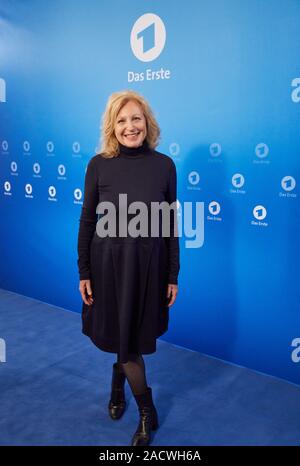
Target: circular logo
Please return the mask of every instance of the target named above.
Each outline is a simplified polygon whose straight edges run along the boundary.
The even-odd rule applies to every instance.
[[[286,191],[291,191],[295,188],[296,184],[296,180],[291,176],[285,176],[281,181],[281,187]]]
[[[188,179],[190,184],[194,185],[198,184],[200,180],[200,176],[198,172],[194,171],[193,171],[189,173]]]
[[[52,141],[48,141],[46,147],[47,147],[47,151],[50,153],[52,153],[54,150],[54,145]]]
[[[237,188],[241,188],[244,185],[245,181],[244,176],[241,174],[237,174],[239,173],[235,174],[234,174],[232,178],[232,185]]]
[[[78,188],[77,187],[74,191],[74,197],[76,200],[80,200],[82,197],[82,191]]]
[[[5,151],[9,150],[8,149],[8,142],[5,140],[3,140],[2,143],[2,149]]]
[[[268,155],[269,151],[269,150],[268,146],[264,143],[259,143],[255,148],[255,152],[256,156],[260,158],[264,158]]]
[[[25,188],[26,193],[30,195],[31,194],[32,194],[33,189],[31,184],[27,184],[26,183]]]
[[[180,147],[178,143],[171,143],[169,147],[169,151],[172,156],[174,156],[178,155],[180,151]]]
[[[66,169],[64,165],[62,164],[61,163],[58,167],[58,171],[59,175],[63,176],[64,174],[65,176],[66,170]]]
[[[48,194],[49,192],[50,197],[55,197],[56,193],[56,188],[54,186],[50,186],[48,189]]]
[[[17,163],[14,161],[12,161],[11,164],[11,170],[14,172],[18,171],[17,170]]]
[[[154,61],[161,53],[165,45],[166,37],[166,32],[164,24],[160,17],[151,13],[147,13],[138,18],[131,29],[130,42],[132,51],[136,58],[144,62]]]
[[[6,192],[9,192],[11,189],[11,185],[9,181],[5,181],[4,184],[4,188]]]
[[[211,202],[210,203],[208,207],[209,211],[212,215],[218,215],[221,209],[220,204],[218,202],[214,201],[213,201]]]
[[[218,157],[221,153],[221,145],[218,143],[212,143],[209,148],[210,153],[212,157]]]
[[[30,143],[28,141],[24,141],[23,144],[23,148],[25,152],[28,152],[30,149]]]
[[[80,149],[80,145],[79,142],[74,142],[72,146],[73,152],[75,153],[79,153]]]
[[[33,170],[35,174],[36,172],[36,174],[40,173],[40,167],[39,162],[38,164],[37,162],[33,164]]]
[[[254,207],[253,212],[254,217],[258,220],[262,220],[266,217],[267,213],[267,212],[265,207],[261,205],[258,205]]]

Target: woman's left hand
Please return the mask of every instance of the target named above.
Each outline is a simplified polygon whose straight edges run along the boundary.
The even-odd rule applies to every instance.
[[[172,306],[174,303],[175,302],[178,291],[178,285],[174,284],[168,284],[168,286],[167,297],[170,298],[171,296],[171,299],[169,303],[168,302],[168,307]]]

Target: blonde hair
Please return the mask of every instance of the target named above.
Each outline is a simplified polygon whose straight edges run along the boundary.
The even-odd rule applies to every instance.
[[[122,108],[130,101],[133,101],[139,105],[140,105],[146,120],[147,131],[146,140],[148,143],[150,148],[154,149],[159,144],[160,134],[160,129],[152,111],[148,103],[143,96],[132,90],[125,90],[117,92],[111,94],[108,100],[101,122],[101,141],[102,143],[100,149],[101,156],[108,158],[118,157],[119,153],[119,143],[115,135],[114,129],[117,116]]]

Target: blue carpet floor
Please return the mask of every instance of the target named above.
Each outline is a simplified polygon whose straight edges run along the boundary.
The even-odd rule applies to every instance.
[[[81,332],[81,315],[8,291],[0,290],[0,337],[6,341],[6,362],[0,363],[0,384],[1,388],[0,409],[0,445],[129,445],[138,422],[137,408],[128,384],[126,388],[126,397],[129,405],[121,420],[112,421],[106,411],[110,393],[111,367],[116,355],[99,351]],[[152,387],[154,399],[159,416],[160,426],[153,436],[152,445],[166,446],[239,445],[300,445],[300,388],[290,383],[243,368],[158,340],[157,353],[143,357],[146,363],[148,384]]]

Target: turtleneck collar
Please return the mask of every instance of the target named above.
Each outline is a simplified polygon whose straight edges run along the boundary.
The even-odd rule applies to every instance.
[[[144,139],[142,146],[130,148],[120,143],[119,144],[120,156],[125,157],[136,158],[143,157],[149,152],[150,148],[148,143],[146,139]]]

